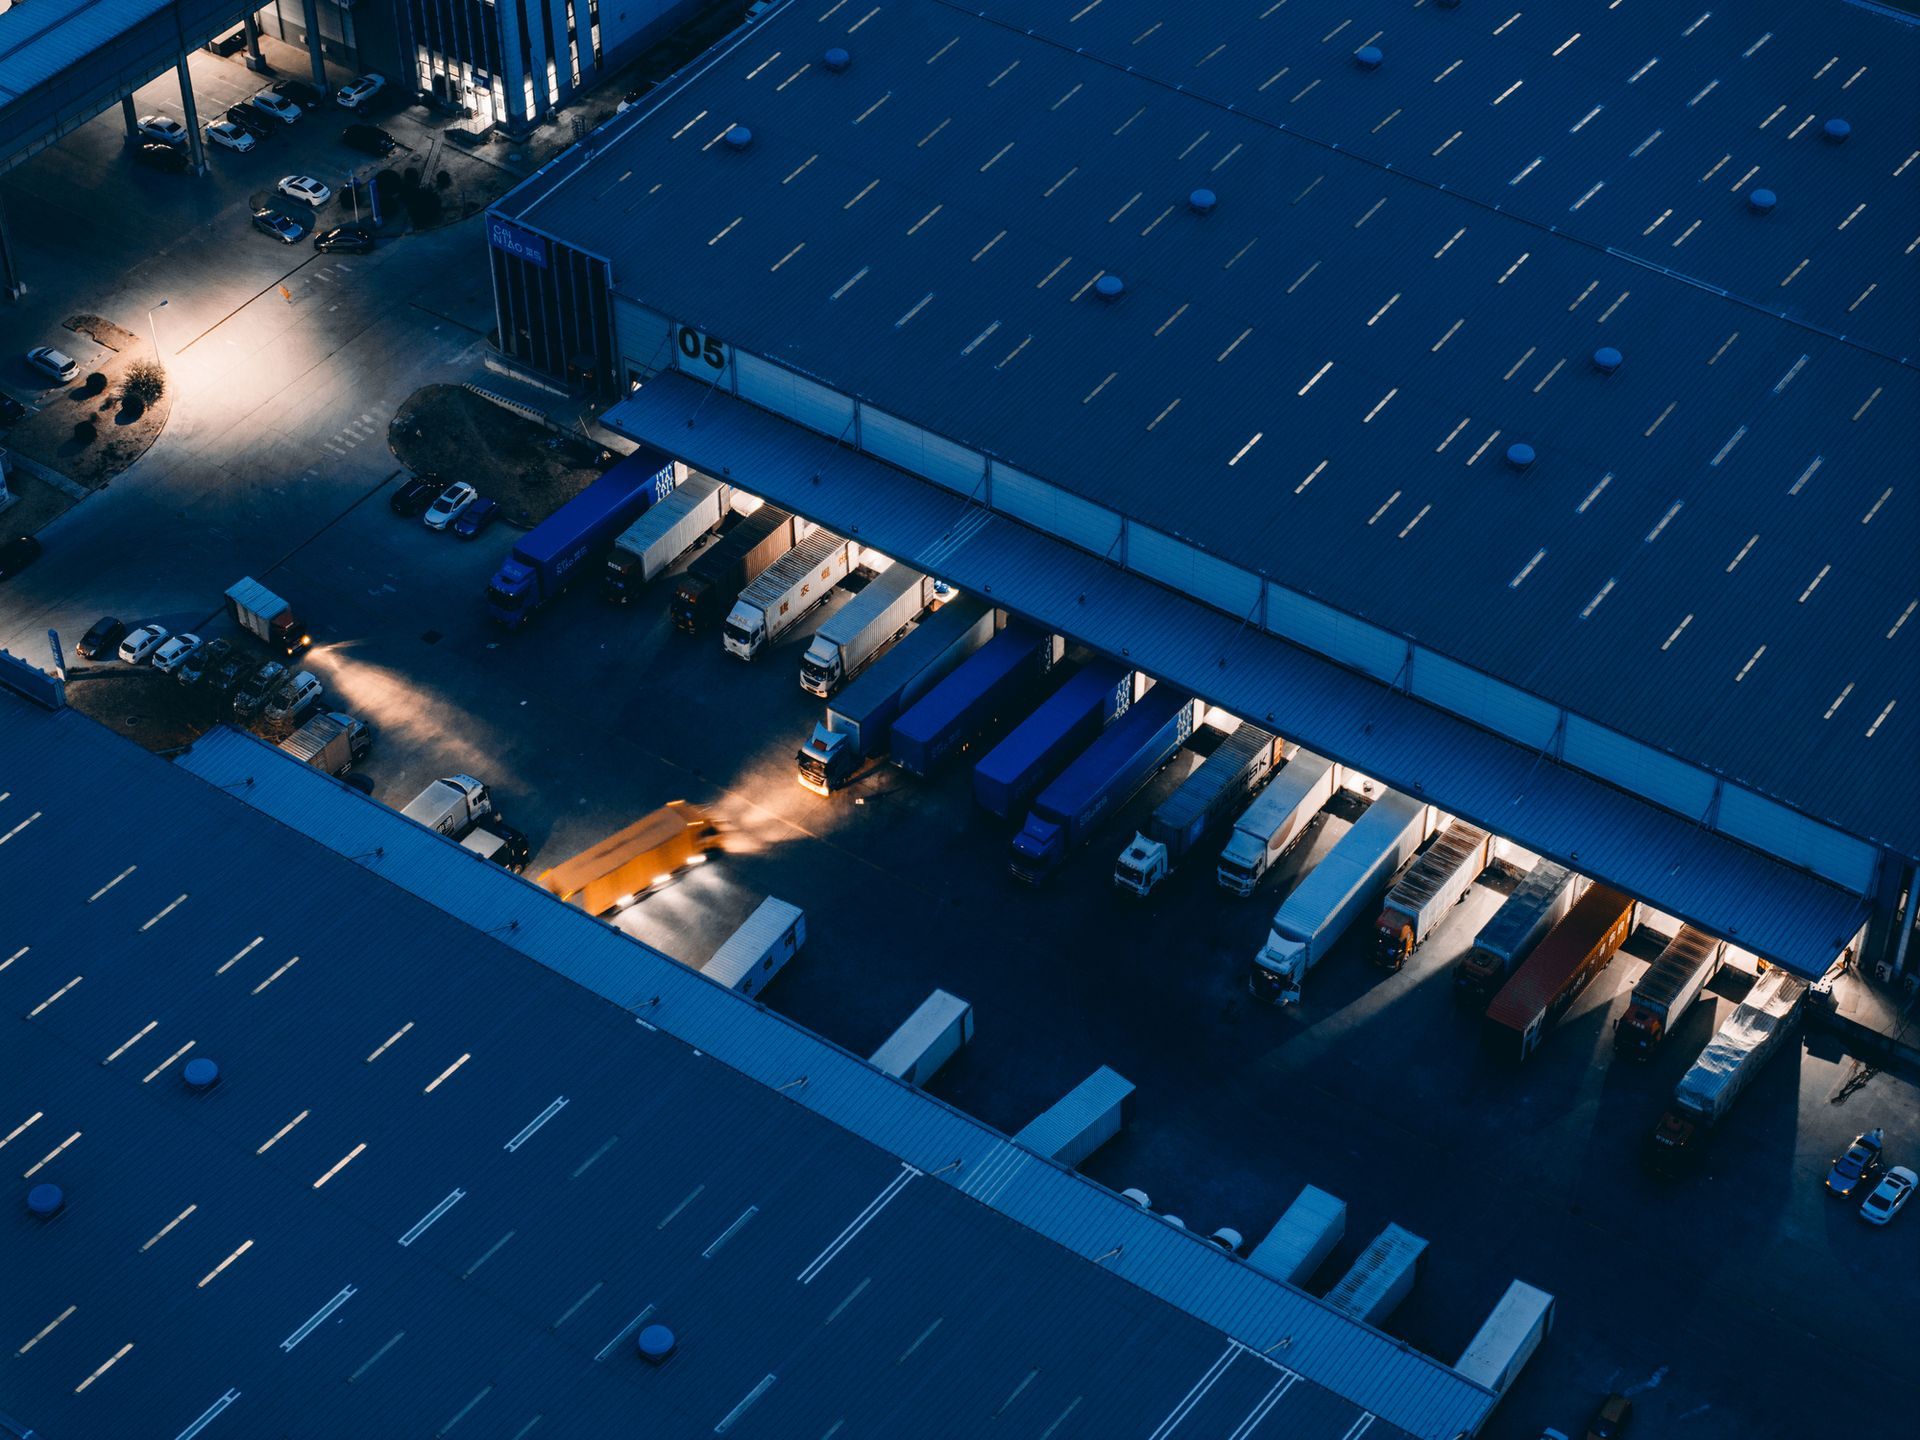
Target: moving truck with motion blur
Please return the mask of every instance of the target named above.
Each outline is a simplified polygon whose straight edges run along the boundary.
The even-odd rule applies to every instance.
[[[602,596],[612,604],[631,604],[642,588],[663,573],[696,542],[716,528],[729,512],[733,495],[732,487],[703,474],[690,471],[672,493],[658,503],[620,534],[608,556],[602,578]]]
[[[1191,849],[1266,783],[1281,755],[1283,743],[1278,736],[1244,721],[1154,810],[1145,833],[1138,833],[1116,861],[1115,886],[1144,897],[1169,875]]]
[[[1324,1298],[1330,1307],[1367,1324],[1379,1326],[1403,1300],[1416,1282],[1427,1241],[1391,1222],[1373,1241]]]
[[[1465,899],[1479,876],[1494,859],[1495,838],[1476,827],[1456,819],[1396,882],[1375,925],[1375,962],[1397,972],[1454,906]]]
[[[1383,792],[1285,900],[1274,917],[1266,943],[1253,959],[1248,976],[1250,992],[1258,999],[1274,1005],[1298,1004],[1305,974],[1327,954],[1357,917],[1376,902],[1395,872],[1408,861],[1433,830],[1437,816],[1432,806],[1390,790]]]
[[[640,895],[671,880],[682,868],[704,862],[708,852],[721,845],[722,830],[700,806],[675,800],[561,864],[540,874],[539,883],[554,896],[596,915],[631,904]]]
[[[1341,767],[1316,755],[1297,749],[1277,776],[1236,823],[1217,864],[1216,877],[1221,887],[1241,896],[1250,896],[1264,874],[1290,851],[1342,782]]]
[[[797,753],[798,784],[826,796],[850,782],[867,760],[888,750],[895,718],[995,633],[999,611],[973,596],[962,596],[945,604],[884,654],[827,706],[825,716]]]
[[[1615,1052],[1636,1059],[1649,1059],[1665,1037],[1680,1023],[1719,969],[1725,952],[1725,943],[1689,926],[1683,926],[1636,984],[1628,1009],[1615,1024]]]
[[[1607,886],[1594,885],[1574,904],[1567,915],[1502,986],[1488,1006],[1483,1021],[1483,1038],[1491,1052],[1518,1062],[1528,1058],[1593,978],[1607,967],[1631,932],[1637,903]]]
[[[723,618],[735,597],[814,529],[811,524],[772,504],[765,504],[741,520],[687,567],[676,580],[668,609],[676,627],[688,633],[696,633]]]
[[[1011,709],[1023,705],[1060,659],[1065,645],[1059,636],[1012,619],[1001,632],[955,668],[894,722],[890,750],[891,760],[909,773],[925,778],[949,755],[959,752]]]
[[[510,629],[519,626],[591,568],[590,559],[604,550],[645,511],[672,494],[684,467],[661,452],[645,447],[621,459],[519,541],[490,581],[485,594],[489,618]]]
[[[1516,1279],[1465,1349],[1454,1369],[1471,1381],[1497,1393],[1503,1393],[1517,1377],[1552,1327],[1554,1296]]]
[[[1552,862],[1541,859],[1476,935],[1473,947],[1453,971],[1456,997],[1477,999],[1482,1005],[1501,987],[1529,952],[1562,920],[1586,886],[1584,878]]]
[[[247,576],[224,592],[229,615],[237,625],[259,639],[277,654],[292,657],[311,646],[311,637],[289,603],[259,582]]]
[[[935,580],[911,567],[895,563],[888,566],[815,632],[799,665],[800,688],[826,699],[859,675],[865,666],[923,613],[934,598]],[[873,564],[871,554],[864,561]]]
[[[1200,702],[1166,685],[1157,685],[1133,703],[1124,716],[1114,722],[1036,798],[1021,830],[1011,841],[1010,873],[1029,885],[1043,882],[1111,811],[1123,805],[1172,758],[1191,733],[1200,713]]]
[[[483,817],[495,813],[490,791],[484,783],[470,776],[456,775],[434,780],[400,811],[404,816],[458,841]]]
[[[1291,1285],[1304,1286],[1345,1235],[1346,1202],[1313,1186],[1306,1186],[1264,1239],[1247,1256],[1250,1265]]]
[[[977,803],[992,814],[1008,820],[1088,742],[1131,705],[1136,685],[1136,673],[1103,658],[1095,658],[1075,672],[975,765],[972,790]]]
[[[797,544],[742,591],[723,624],[723,640],[727,652],[748,661],[773,644],[829,598],[834,588],[858,565],[860,546],[824,530],[817,530]]]

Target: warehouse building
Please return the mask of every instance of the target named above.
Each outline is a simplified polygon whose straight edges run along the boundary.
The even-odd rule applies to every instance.
[[[1916,549],[1920,496],[1906,476],[1920,433],[1911,252],[1920,227],[1914,73],[1920,34],[1905,16],[1844,1],[1683,14],[1549,2],[1521,12],[1436,3],[1347,19],[1308,5],[1176,9],[1139,1],[794,3],[777,9],[520,187],[488,217],[501,349],[519,363],[610,397],[605,423],[1009,606],[1809,976],[1849,951],[1894,969],[1908,962],[1920,841]]]

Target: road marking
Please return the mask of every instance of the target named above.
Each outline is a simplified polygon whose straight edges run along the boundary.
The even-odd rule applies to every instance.
[[[394,1347],[404,1337],[405,1331],[397,1333],[381,1346],[348,1377],[348,1383],[357,1382],[365,1372]]]
[[[74,987],[81,982],[84,976],[76,976],[53,993],[30,1011],[27,1018],[35,1018]]]
[[[714,1434],[726,1434],[732,1426],[775,1382],[776,1376],[770,1373],[763,1378],[714,1428]]]
[[[796,1278],[803,1285],[810,1284],[839,1253],[913,1180],[924,1173],[902,1162],[901,1170],[863,1210]]]
[[[596,1363],[602,1361],[646,1320],[653,1314],[656,1307],[650,1303],[617,1333],[595,1356]]]
[[[122,1055],[133,1045],[157,1027],[157,1021],[149,1021],[145,1026],[131,1036],[102,1060],[103,1066],[111,1063]]]
[[[704,1185],[698,1185],[656,1225],[657,1230],[662,1230],[704,1191]]]
[[[177,1436],[174,1440],[192,1440],[226,1409],[240,1397],[241,1392],[236,1389],[229,1389],[192,1423]]]
[[[399,1238],[398,1244],[403,1247],[409,1247],[433,1224],[467,1195],[465,1189],[455,1188],[452,1192],[428,1212],[412,1227]]]
[[[312,1188],[317,1189],[321,1188],[367,1148],[365,1141],[357,1145],[324,1173],[313,1183]]]
[[[270,1138],[257,1148],[256,1155],[263,1154],[291,1131],[309,1115],[309,1110],[303,1110],[273,1134]]]
[[[357,1293],[357,1287],[348,1284],[305,1322],[280,1343],[279,1349],[288,1354]]]
[[[215,975],[223,974],[236,963],[243,958],[263,942],[263,937],[257,936],[216,970]]]
[[[710,1258],[757,1213],[757,1206],[750,1206],[702,1252],[702,1258]]]
[[[142,1084],[149,1083],[163,1072],[188,1051],[193,1048],[196,1042],[190,1040],[143,1077]]]
[[[22,1178],[29,1179],[48,1164],[55,1159],[80,1138],[83,1132],[75,1131],[39,1161],[23,1173]]]
[[[570,1102],[567,1097],[562,1096],[557,1098],[503,1147],[508,1152],[514,1152]]]
[[[98,900],[131,874],[137,869],[137,864],[128,867],[93,893],[85,903],[90,904]]]
[[[129,1342],[124,1345],[81,1382],[74,1390],[75,1395],[82,1393],[110,1369],[134,1347],[134,1342]]]
[[[77,1305],[69,1305],[64,1311],[24,1344],[16,1352],[17,1356],[26,1354],[66,1319],[70,1317],[77,1309]]]
[[[250,1238],[244,1242],[197,1283],[196,1289],[203,1288],[251,1248],[255,1242]]]
[[[514,1237],[517,1231],[509,1230],[491,1246],[463,1272],[461,1279],[467,1279],[483,1265],[509,1241]]]
[[[1225,1373],[1244,1348],[1234,1341],[1223,1352],[1149,1436],[1147,1440],[1165,1440],[1186,1418]]]

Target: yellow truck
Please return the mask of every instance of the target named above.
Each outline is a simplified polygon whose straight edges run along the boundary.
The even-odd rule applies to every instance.
[[[722,829],[700,806],[676,800],[541,875],[538,883],[559,898],[596,915],[625,906],[647,891],[670,880],[678,871],[704,860],[706,853],[721,846]]]

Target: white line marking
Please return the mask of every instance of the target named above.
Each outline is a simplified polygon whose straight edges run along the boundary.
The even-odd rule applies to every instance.
[[[903,1162],[901,1170],[847,1227],[795,1278],[803,1285],[810,1283],[911,1181],[924,1173]]]
[[[757,1213],[757,1206],[750,1206],[702,1252],[702,1258],[710,1258]]]
[[[86,903],[91,904],[98,900],[131,874],[137,869],[137,865],[128,867],[93,893]]]
[[[776,1380],[776,1375],[769,1373],[714,1427],[714,1433],[723,1435],[727,1433],[736,1420],[766,1392]]]
[[[514,1152],[569,1103],[569,1099],[563,1096],[556,1099],[503,1147],[507,1152]]]
[[[595,1356],[596,1363],[604,1360],[638,1328],[654,1311],[656,1307],[650,1303],[617,1333]]]
[[[1248,1440],[1254,1430],[1276,1406],[1299,1377],[1290,1372],[1282,1376],[1256,1406],[1229,1435],[1227,1440]]]
[[[2,835],[0,835],[0,844],[6,843],[40,817],[43,812],[35,811],[24,820]]]
[[[229,1389],[192,1423],[177,1436],[175,1440],[193,1440],[207,1425],[240,1397],[241,1392],[236,1389]]]
[[[1149,1436],[1147,1440],[1164,1440],[1181,1424],[1238,1357],[1244,1347],[1235,1342],[1230,1344]]]
[[[170,913],[188,898],[187,894],[183,893],[146,922],[139,928],[143,933],[151,928]]]
[[[280,1343],[279,1348],[284,1352],[289,1353],[323,1323],[349,1299],[357,1292],[357,1287],[348,1284],[305,1322]]]
[[[428,1212],[412,1227],[399,1238],[398,1244],[404,1247],[409,1247],[434,1223],[467,1195],[465,1189],[455,1188],[450,1194]]]

